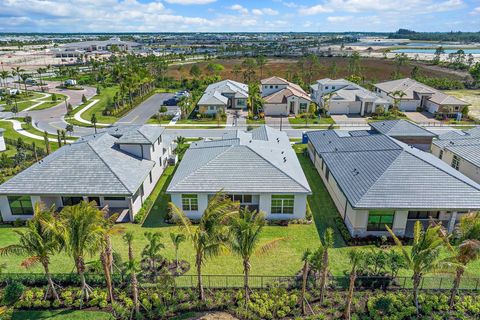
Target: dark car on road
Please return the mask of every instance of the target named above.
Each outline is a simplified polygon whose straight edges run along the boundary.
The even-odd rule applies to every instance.
[[[177,99],[173,97],[173,98],[168,99],[163,102],[163,105],[168,106],[176,106],[178,102],[178,99]]]

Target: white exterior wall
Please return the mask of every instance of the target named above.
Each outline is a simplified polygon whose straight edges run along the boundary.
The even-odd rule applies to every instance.
[[[225,110],[226,108],[226,106],[224,105],[198,105],[199,107],[199,112],[201,107],[202,108],[206,109],[204,113],[208,115],[213,115],[215,114],[221,109]]]
[[[480,168],[460,157],[459,158],[459,166],[458,171],[474,181],[480,184]],[[444,149],[443,152],[442,160],[449,165],[451,165],[453,159],[454,153],[447,149]],[[440,152],[438,147],[435,147],[435,151],[434,155],[438,157]],[[432,154],[434,147],[432,144]]]
[[[5,151],[6,149],[6,145],[4,139],[3,132],[0,132],[0,151]]]
[[[399,104],[399,110],[403,112],[406,111],[416,111],[418,106],[419,108],[420,106],[421,100],[401,100]]]
[[[425,105],[425,106],[428,111],[428,112],[433,113],[437,112],[439,108],[439,105],[429,100],[426,100]]]

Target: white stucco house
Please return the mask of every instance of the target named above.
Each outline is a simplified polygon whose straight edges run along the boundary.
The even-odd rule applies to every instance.
[[[99,207],[109,206],[110,212],[120,213],[119,221],[131,221],[153,189],[172,156],[173,139],[164,133],[165,129],[158,126],[142,125],[144,126],[124,126],[114,127],[100,133],[83,137],[71,144],[64,146],[18,174],[0,186],[0,210],[3,221],[25,220],[32,217],[35,202],[42,202],[49,206],[53,205],[57,208],[76,204],[84,200],[96,202]]]
[[[431,152],[436,156],[452,167],[478,183],[480,183],[480,127],[476,127],[469,130],[463,131],[453,131],[437,136],[439,137],[432,142]]]
[[[458,113],[462,112],[463,108],[469,105],[468,103],[455,97],[446,94],[438,90],[410,78],[403,79],[395,80],[375,84],[375,92],[381,97],[387,100],[393,105],[395,99],[394,94],[396,92],[402,92],[406,95],[400,98],[399,96],[396,98],[400,99],[399,106],[400,111],[417,111],[417,108],[427,111],[433,114],[440,114],[449,117],[456,117]]]
[[[4,133],[5,129],[1,128],[0,129],[0,152],[6,150],[6,146],[4,138]]]
[[[451,232],[462,213],[480,210],[480,185],[429,153],[422,151],[383,134],[366,131],[350,131],[325,130],[307,133],[309,154],[329,193],[352,236],[360,237],[389,235],[384,225],[388,225],[399,236],[412,237],[415,221],[420,221],[426,226],[431,218],[440,222]]]
[[[344,79],[337,79],[333,80],[329,78],[318,80],[315,84],[311,85],[312,95],[312,99],[329,114],[335,115],[344,114],[354,114],[362,116],[368,115],[374,113],[380,106],[386,110],[388,109],[390,102],[378,96],[374,93],[354,83]],[[324,103],[327,98],[328,103]]]
[[[268,116],[282,116],[295,115],[307,112],[309,105],[312,101],[310,97],[301,87],[282,78],[274,76],[266,79],[261,80],[261,95],[264,101],[263,108],[264,114]]]
[[[207,206],[209,197],[220,191],[224,192],[234,200],[239,201],[241,206],[247,206],[251,209],[264,211],[267,219],[285,220],[305,218],[307,195],[312,194],[309,185],[296,155],[285,132],[264,126],[247,132],[239,130],[225,134],[221,140],[205,140],[192,143],[179,165],[167,189],[167,193],[171,195],[171,201],[185,212],[188,217],[194,219],[199,219]]]
[[[248,85],[231,80],[224,80],[219,82],[211,84],[207,87],[197,104],[199,109],[199,112],[212,115],[217,113],[221,108],[224,112],[227,109],[247,109],[248,91]]]

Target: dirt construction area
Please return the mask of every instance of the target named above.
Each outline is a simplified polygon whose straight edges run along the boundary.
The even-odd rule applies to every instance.
[[[469,90],[463,89],[465,90],[455,90],[445,91],[445,93],[452,95],[469,103],[470,103],[469,110],[469,115],[474,118],[478,120],[480,120],[480,89],[478,90]]]

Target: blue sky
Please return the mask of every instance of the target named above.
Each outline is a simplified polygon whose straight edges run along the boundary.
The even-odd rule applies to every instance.
[[[0,32],[128,32],[214,31],[218,32],[237,31],[310,31],[316,32],[333,31],[394,31],[400,28],[407,28],[419,31],[480,31],[480,0],[256,0],[84,0],[0,0]]]

